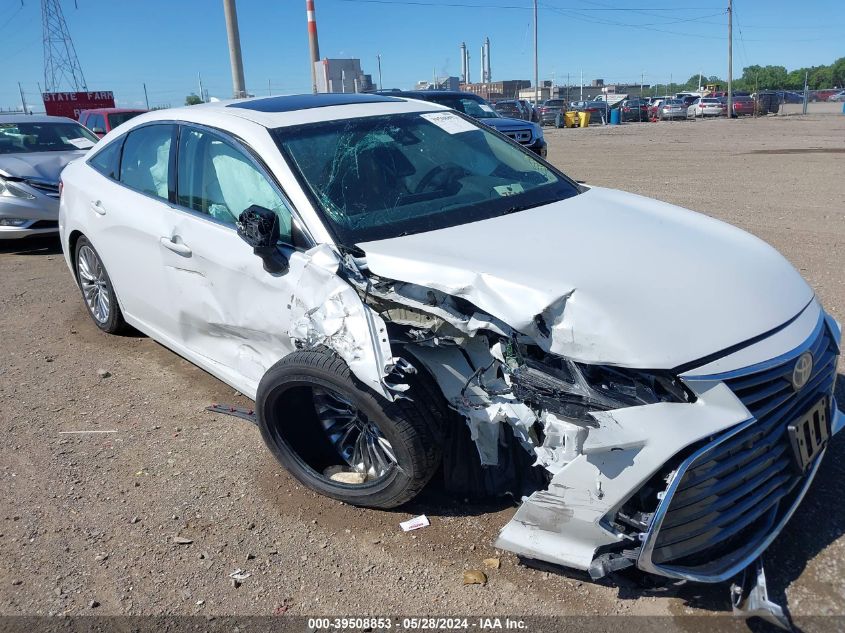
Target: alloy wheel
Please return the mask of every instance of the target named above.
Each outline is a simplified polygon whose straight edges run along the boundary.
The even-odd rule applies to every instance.
[[[86,303],[93,317],[100,323],[107,323],[111,312],[109,282],[102,263],[94,250],[86,244],[79,249],[77,265],[80,283]]]
[[[362,412],[341,395],[333,391],[314,388],[313,393],[314,406],[319,421],[329,440],[343,461],[355,471],[366,475],[368,483],[384,477],[397,465],[394,449],[375,424]]]

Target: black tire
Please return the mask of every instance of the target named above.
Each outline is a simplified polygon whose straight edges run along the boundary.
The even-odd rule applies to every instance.
[[[88,238],[82,236],[77,241],[74,253],[74,270],[84,303],[94,323],[103,331],[111,334],[115,334],[125,330],[127,326],[121,311],[111,280],[99,255]],[[101,274],[95,273],[98,278],[96,282],[108,301],[108,313],[99,315],[96,309],[89,303],[89,299],[86,295],[86,289],[89,285],[87,277],[96,271],[84,269],[81,259],[84,255],[89,262],[94,261],[100,268]]]
[[[437,472],[441,457],[441,437],[438,428],[443,422],[445,400],[439,390],[433,391],[425,376],[409,375],[411,400],[401,399],[391,402],[374,393],[357,380],[345,362],[327,348],[294,352],[271,367],[260,381],[256,398],[256,411],[262,437],[278,461],[303,485],[321,494],[353,505],[380,508],[394,508],[414,498]],[[339,394],[365,420],[375,426],[382,437],[387,440],[396,462],[385,474],[371,480],[354,484],[337,482],[324,475],[325,468],[335,465],[344,466],[343,458],[321,425],[315,402],[315,393]]]

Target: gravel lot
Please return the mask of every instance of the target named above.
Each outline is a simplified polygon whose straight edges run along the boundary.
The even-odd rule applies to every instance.
[[[510,505],[478,506],[428,492],[401,511],[385,512],[347,507],[304,490],[275,463],[251,424],[203,411],[213,401],[251,404],[220,382],[144,336],[111,337],[100,333],[89,319],[55,240],[0,245],[0,434],[4,448],[0,462],[0,614],[458,614],[719,614],[729,607],[727,586],[649,586],[630,574],[595,585],[584,575],[567,570],[530,568],[503,552],[499,570],[488,570],[488,585],[463,586],[464,569],[482,569],[482,559],[499,555],[490,543],[515,509]],[[578,180],[627,190],[695,209],[740,226],[773,244],[802,271],[828,309],[845,323],[845,115],[812,115],[733,121],[720,120],[547,131],[551,161]],[[800,512],[767,553],[770,593],[788,604],[794,616],[845,613],[845,514],[842,509],[845,440],[837,437]],[[432,526],[406,535],[397,523],[424,511]],[[239,568],[251,574],[236,588],[228,575]],[[839,402],[845,402],[845,379],[839,375]]]

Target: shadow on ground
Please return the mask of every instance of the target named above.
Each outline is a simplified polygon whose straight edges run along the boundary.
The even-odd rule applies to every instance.
[[[6,254],[27,255],[53,255],[62,253],[61,246],[58,236],[49,236],[45,237],[32,237],[20,239],[8,240],[0,240],[0,253]]]

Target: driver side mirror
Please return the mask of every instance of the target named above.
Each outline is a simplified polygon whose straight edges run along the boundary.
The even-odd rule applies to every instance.
[[[287,259],[277,246],[280,237],[279,218],[273,211],[257,205],[252,205],[240,214],[237,224],[237,234],[249,245],[253,248],[253,252],[263,260],[264,268],[269,273],[277,274],[286,271],[288,267]]]

